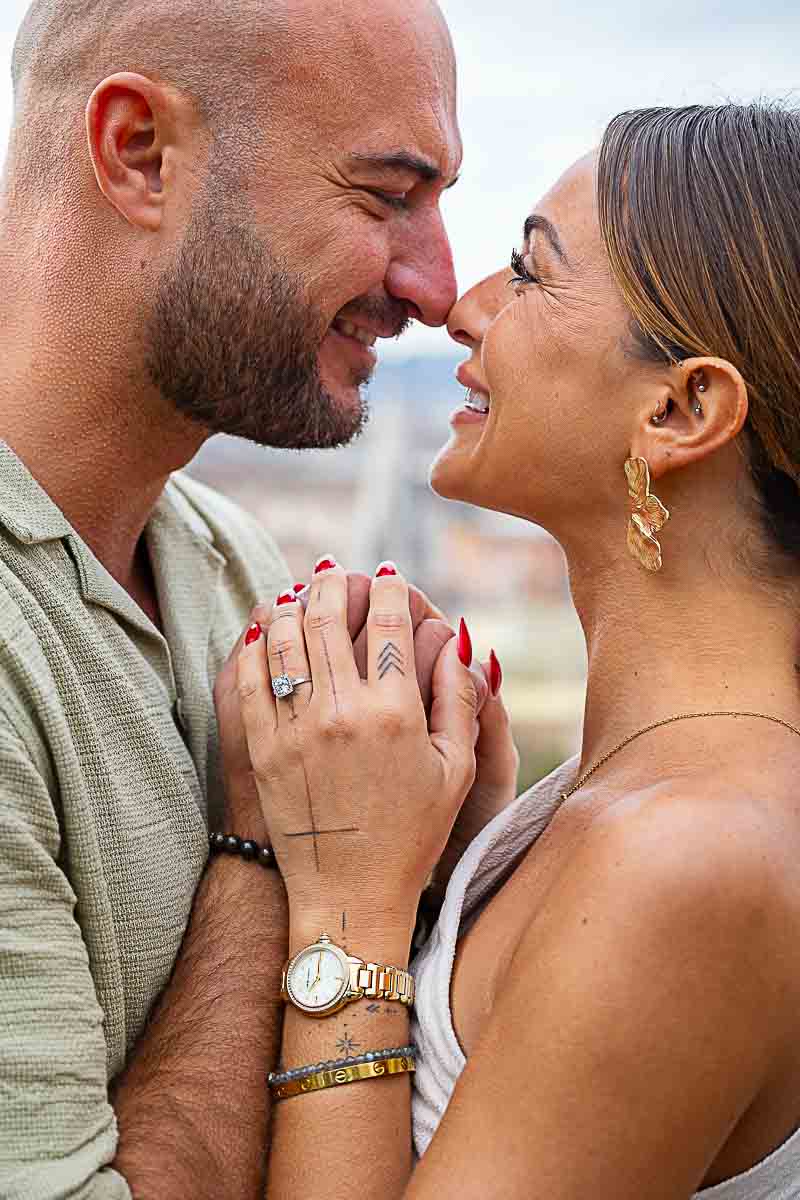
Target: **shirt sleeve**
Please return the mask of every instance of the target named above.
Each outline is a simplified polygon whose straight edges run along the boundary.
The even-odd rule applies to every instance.
[[[59,864],[60,828],[48,788],[23,742],[5,725],[0,725],[0,1196],[5,1200],[133,1200],[126,1181],[112,1166],[118,1139],[114,1112],[108,1100],[103,1016],[92,980],[87,952],[75,914],[76,896]]]

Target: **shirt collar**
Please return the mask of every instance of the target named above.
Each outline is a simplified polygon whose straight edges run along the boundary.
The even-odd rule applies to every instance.
[[[26,544],[35,544],[60,539],[74,533],[64,514],[35,479],[28,469],[5,442],[0,441],[0,523],[19,541]]]
[[[0,441],[0,526],[5,526],[18,541],[31,545],[78,536],[63,513],[6,442]],[[170,479],[157,503],[150,522],[166,528],[173,534],[184,525],[197,540],[213,546],[214,538],[212,530],[197,510],[188,500],[175,479]]]

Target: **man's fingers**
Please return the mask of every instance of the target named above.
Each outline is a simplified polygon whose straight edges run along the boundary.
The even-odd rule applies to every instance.
[[[429,712],[432,699],[432,678],[436,662],[443,648],[454,636],[454,632],[447,623],[441,620],[428,618],[422,621],[417,628],[414,635],[414,653],[418,685],[425,710]]]
[[[409,585],[409,604],[413,629],[416,631],[422,622],[428,620],[434,620],[443,622],[447,625],[447,619],[444,613],[432,603],[425,593],[412,585]]]

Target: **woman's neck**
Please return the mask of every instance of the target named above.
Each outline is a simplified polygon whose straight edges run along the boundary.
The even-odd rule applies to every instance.
[[[680,587],[670,582],[657,591],[661,580],[650,577],[636,582],[627,594],[623,588],[572,587],[586,638],[589,666],[581,765],[583,771],[625,738],[652,723],[679,714],[718,711],[750,711],[778,717],[800,727],[800,605],[778,599],[760,587],[736,589],[706,574],[701,587]]]

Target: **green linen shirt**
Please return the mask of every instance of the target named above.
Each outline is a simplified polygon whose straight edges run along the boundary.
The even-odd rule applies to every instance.
[[[164,627],[164,637],[109,574],[9,447],[0,441],[0,1196],[5,1200],[131,1200],[128,1184],[112,1166],[118,1138],[107,1084],[122,1068],[173,968],[208,851],[207,830],[221,821],[222,787],[212,689],[214,679],[258,600],[270,599],[291,580],[270,536],[234,504],[180,473],[170,479],[146,529]]]

